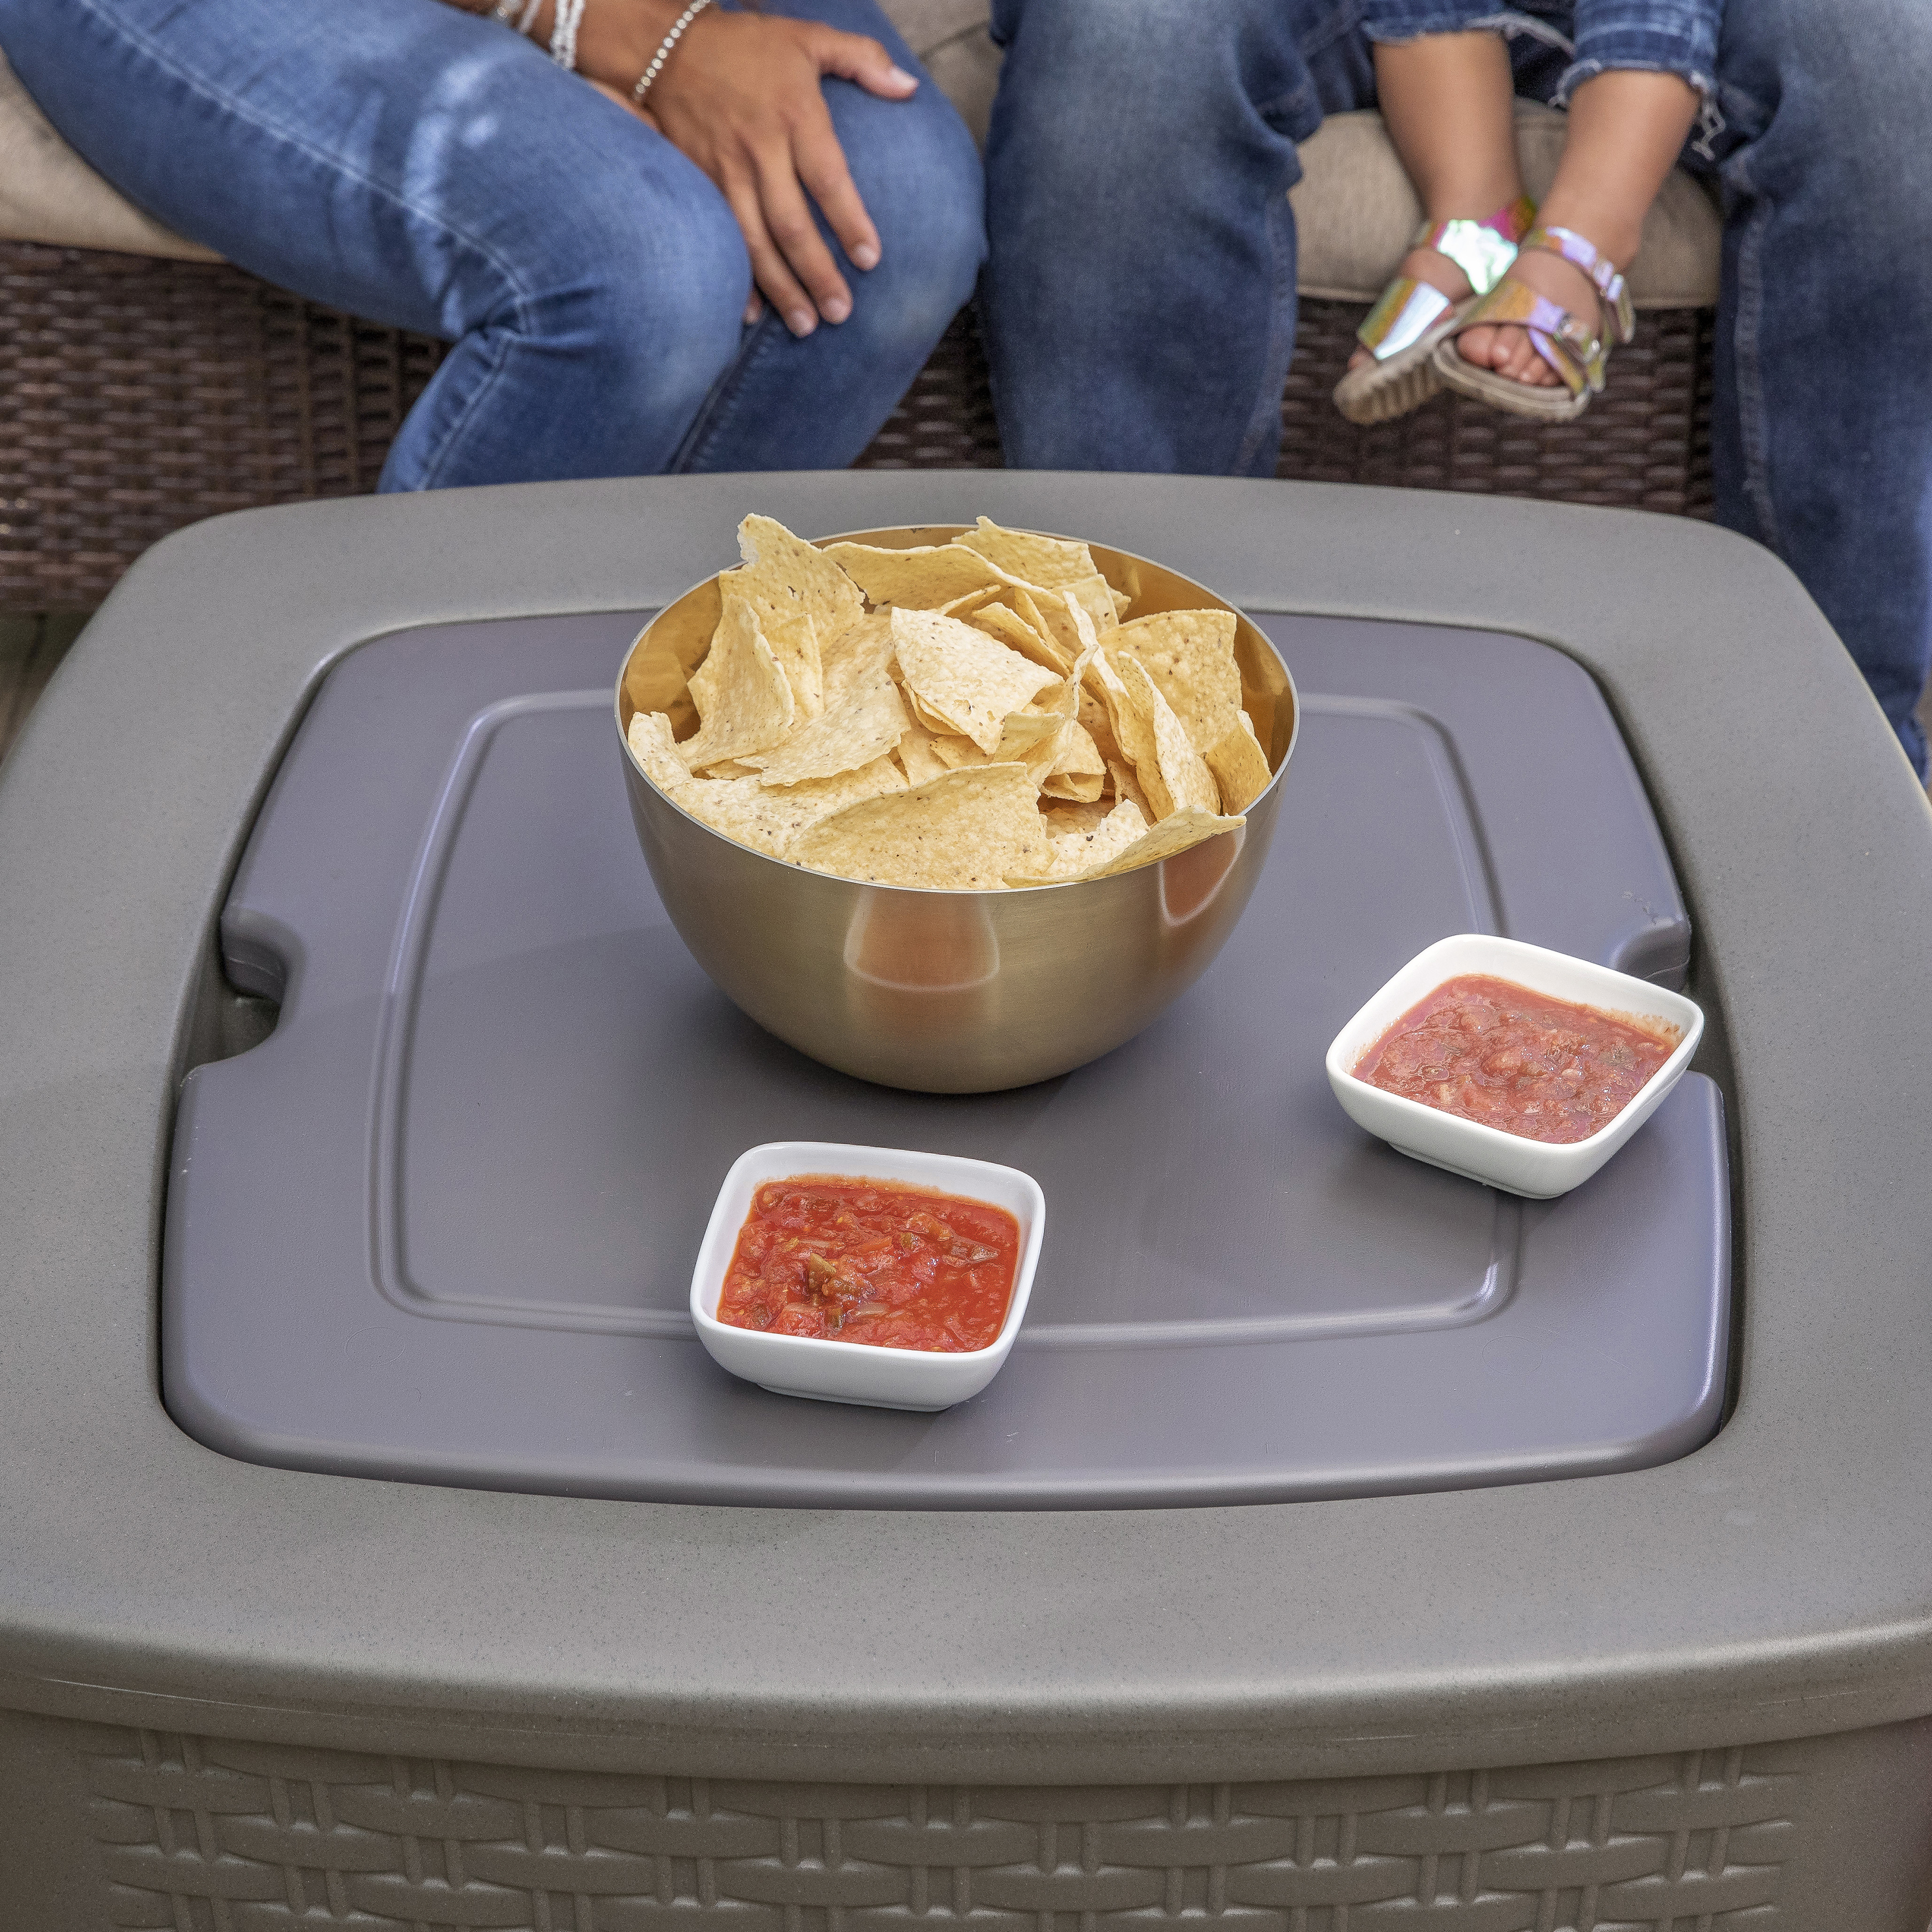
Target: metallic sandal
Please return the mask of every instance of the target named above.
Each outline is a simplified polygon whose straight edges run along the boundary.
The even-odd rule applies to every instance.
[[[1433,370],[1442,384],[1501,410],[1543,421],[1568,421],[1580,415],[1604,386],[1612,340],[1628,345],[1634,334],[1634,316],[1624,278],[1590,242],[1572,230],[1538,227],[1522,238],[1519,253],[1538,250],[1558,254],[1586,273],[1598,290],[1600,314],[1597,330],[1520,281],[1502,280],[1447,331],[1432,354]],[[1537,353],[1560,377],[1562,387],[1532,386],[1464,361],[1454,341],[1468,328],[1492,324],[1525,326]]]
[[[1346,373],[1334,391],[1334,405],[1349,421],[1366,424],[1390,420],[1421,406],[1440,386],[1432,361],[1434,350],[1466,313],[1500,283],[1534,218],[1535,204],[1526,195],[1480,220],[1458,218],[1422,226],[1411,247],[1433,248],[1460,268],[1472,284],[1472,294],[1459,302],[1426,283],[1403,275],[1392,280],[1356,333],[1374,361]]]

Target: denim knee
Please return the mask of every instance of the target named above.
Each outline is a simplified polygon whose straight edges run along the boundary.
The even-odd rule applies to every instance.
[[[385,490],[446,487],[478,482],[657,473],[668,468],[711,390],[739,350],[751,272],[742,239],[722,196],[694,167],[634,122],[628,124],[652,148],[627,170],[620,152],[577,178],[538,161],[488,239],[491,272],[464,274],[448,295],[456,346],[394,446],[382,480]]]
[[[991,24],[994,39],[1009,48],[1023,37],[1028,69],[1045,78],[1054,74],[1068,98],[1084,104],[1132,98],[1137,109],[1156,106],[1174,126],[1186,124],[1202,98],[1216,96],[1222,87],[1234,34],[1204,20],[1199,0],[994,0]]]
[[[970,299],[986,250],[981,164],[970,136],[933,82],[927,80],[913,101],[904,104],[878,101],[843,82],[829,86],[832,100],[834,120],[857,188],[880,237],[880,261],[870,272],[846,272],[854,297],[853,314],[841,327],[873,344],[888,359],[908,352],[921,361],[956,314]]]

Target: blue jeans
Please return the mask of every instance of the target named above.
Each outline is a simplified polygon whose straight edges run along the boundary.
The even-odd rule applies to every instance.
[[[836,79],[824,83],[832,121],[883,244],[879,266],[859,274],[832,244],[854,296],[852,317],[796,340],[770,310],[748,328],[748,258],[723,195],[679,150],[504,26],[424,0],[0,0],[0,46],[50,119],[100,173],[159,219],[271,281],[336,308],[454,344],[393,446],[381,482],[386,490],[647,472],[845,466],[864,449],[970,292],[984,250],[980,166],[969,134],[929,79],[909,103],[886,102]],[[920,69],[872,0],[766,0],[766,7],[878,37],[908,72]]]
[[[1279,403],[1294,336],[1295,238],[1286,191],[1300,176],[1295,150],[1328,113],[1372,105],[1375,86],[1362,0],[995,0],[995,22],[1009,49],[986,157],[992,256],[981,297],[1007,460],[1026,466],[1270,476],[1279,446]],[[1918,138],[1932,59],[1932,7],[1924,0],[1731,0],[1717,46],[1712,161],[1725,208],[1724,270],[1718,317],[1713,452],[1720,520],[1769,546],[1793,569],[1843,638],[1922,776],[1927,746],[1914,714],[1932,658],[1932,364],[1925,315],[1932,294],[1932,147]],[[1520,90],[1550,98],[1570,57],[1526,34],[1510,41]],[[1561,18],[1557,6],[1521,1],[1510,10]]]
[[[1513,43],[1522,38],[1561,52],[1566,61],[1550,98],[1561,106],[1580,82],[1609,69],[1672,73],[1686,80],[1707,98],[1715,94],[1714,68],[1723,0],[1522,0],[1513,5],[1503,0],[1360,0],[1360,26],[1371,43],[1402,44],[1427,35],[1480,30],[1499,32]]]

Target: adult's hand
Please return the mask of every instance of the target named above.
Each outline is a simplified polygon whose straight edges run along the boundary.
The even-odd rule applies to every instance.
[[[808,22],[712,8],[699,15],[679,41],[649,93],[644,118],[701,168],[724,194],[746,240],[756,285],[797,336],[811,334],[820,318],[839,323],[851,314],[851,293],[812,214],[814,201],[850,262],[863,271],[880,259],[880,238],[853,181],[823,96],[822,77],[836,75],[886,99],[908,99],[918,86],[877,40]],[[628,106],[630,89],[682,9],[682,0],[592,0],[579,35],[579,70],[603,92]]]

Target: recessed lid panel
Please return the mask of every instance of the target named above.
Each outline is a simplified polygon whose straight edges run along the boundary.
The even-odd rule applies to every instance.
[[[1354,1130],[1328,1094],[1321,1057],[1336,1026],[1401,962],[1445,932],[1497,929],[1664,977],[1688,955],[1688,927],[1640,790],[1594,686],[1558,653],[1520,639],[1328,620],[1267,620],[1304,688],[1305,722],[1267,872],[1234,939],[1202,982],[1136,1040],[1073,1076],[1006,1095],[927,1097],[866,1086],[810,1063],[739,1015],[692,962],[656,902],[626,811],[609,684],[638,619],[626,616],[440,628],[382,639],[334,670],[302,725],[251,840],[223,921],[233,970],[286,975],[282,1023],[264,1046],[190,1076],[178,1125],[164,1292],[166,1394],[176,1417],[211,1445],[278,1464],[498,1486],[754,1503],[1006,1508],[1226,1502],[1518,1480],[1663,1460],[1708,1435],[1721,1392],[1727,1256],[1722,1124],[1715,1089],[1691,1078],[1600,1178],[1559,1203],[1523,1204],[1406,1160]],[[1024,1167],[1046,1191],[1049,1230],[1028,1322],[1009,1366],[984,1395],[941,1417],[802,1404],[734,1382],[702,1354],[683,1310],[692,1265],[718,1183],[746,1144],[794,1137],[925,1147]]]

